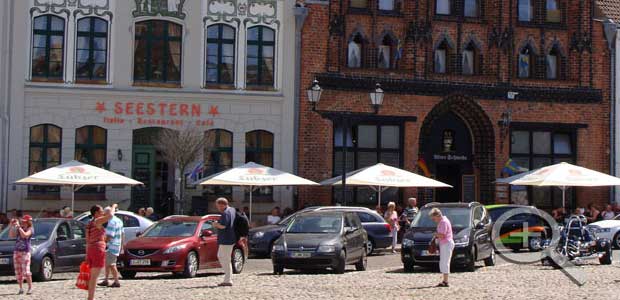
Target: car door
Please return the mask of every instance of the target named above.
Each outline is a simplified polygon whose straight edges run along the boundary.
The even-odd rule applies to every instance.
[[[486,258],[490,255],[493,250],[491,240],[491,227],[489,218],[483,206],[476,206],[473,210],[473,214],[472,223],[474,230],[475,244],[478,251],[478,259]]]
[[[69,269],[72,264],[72,254],[75,253],[75,247],[71,246],[75,244],[72,239],[70,227],[67,221],[61,221],[56,230],[55,236],[55,240],[57,245],[56,250],[56,257],[55,268],[62,271]]]
[[[357,214],[352,214],[352,219],[356,228],[356,246],[359,247],[359,255],[361,256],[366,250],[366,244],[368,239],[367,236],[367,232],[364,228],[362,223]]]
[[[360,230],[358,228],[356,231],[356,224],[353,219],[352,213],[347,213],[344,215],[344,219],[345,239],[346,243],[347,257],[349,261],[354,261],[358,259],[361,254],[361,250],[358,245],[360,243],[358,238]],[[349,231],[350,228],[354,231]]]
[[[201,228],[199,234],[200,244],[199,248],[200,262],[201,268],[213,268],[218,266],[219,262],[217,258],[218,245],[217,244],[217,236],[210,220],[208,220],[201,224]],[[209,230],[214,233],[210,236],[202,236],[202,232],[205,230]]]
[[[77,270],[79,269],[79,265],[85,260],[86,245],[85,232],[85,227],[82,223],[75,221],[70,221],[71,231],[72,235],[72,239],[74,243],[71,247],[74,250],[72,254],[72,269]],[[74,248],[73,245],[77,245]]]
[[[123,243],[127,243],[125,242],[135,239],[137,234],[140,230],[140,223],[138,219],[137,218],[130,215],[124,214],[116,214],[116,216],[120,218],[122,220],[123,224]]]

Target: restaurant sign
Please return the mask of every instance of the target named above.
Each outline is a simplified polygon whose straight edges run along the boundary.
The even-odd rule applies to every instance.
[[[184,126],[189,125],[210,127],[208,126],[213,126],[213,119],[220,115],[218,106],[214,105],[203,106],[203,104],[195,103],[163,102],[120,101],[112,102],[97,101],[96,105],[96,111],[103,116],[103,122],[110,124],[131,124],[155,126]]]

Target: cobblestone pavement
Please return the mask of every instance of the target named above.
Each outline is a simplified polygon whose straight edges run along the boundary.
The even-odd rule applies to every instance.
[[[364,272],[355,272],[351,266],[344,275],[333,275],[326,272],[304,273],[289,271],[283,276],[271,275],[271,265],[269,259],[251,259],[242,275],[234,276],[235,288],[219,288],[215,286],[222,280],[222,275],[216,269],[192,279],[174,278],[167,274],[138,274],[138,279],[122,281],[123,287],[119,289],[101,288],[97,289],[97,299],[207,299],[213,297],[220,299],[533,299],[619,299],[620,269],[616,262],[613,266],[600,266],[597,262],[578,267],[585,272],[588,280],[584,286],[578,287],[566,278],[561,271],[535,264],[531,265],[514,265],[500,260],[495,267],[480,267],[473,273],[459,272],[451,275],[451,288],[432,288],[439,280],[439,276],[434,269],[416,269],[416,273],[410,274],[403,273],[398,255],[389,254],[370,257],[369,270]],[[76,274],[56,274],[54,281],[43,283],[35,283],[35,294],[31,296],[16,296],[17,287],[11,277],[0,277],[0,299],[85,299],[86,292],[73,288]]]

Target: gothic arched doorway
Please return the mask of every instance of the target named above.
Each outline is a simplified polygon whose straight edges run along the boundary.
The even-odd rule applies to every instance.
[[[463,95],[451,95],[434,107],[424,120],[420,133],[419,142],[419,156],[425,160],[431,173],[438,179],[454,186],[454,189],[437,189],[435,194],[434,201],[448,202],[471,201],[480,201],[484,203],[493,203],[494,192],[492,183],[495,179],[495,141],[493,124],[480,105],[470,98]]]

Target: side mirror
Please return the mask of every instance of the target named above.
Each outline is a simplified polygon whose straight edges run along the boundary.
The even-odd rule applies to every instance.
[[[202,231],[201,232],[201,237],[209,237],[213,235],[213,231],[209,230],[204,230]]]
[[[140,237],[142,234],[142,232],[137,232],[136,235],[136,237]]]
[[[64,241],[68,240],[68,237],[63,235],[59,235],[57,238],[57,241]]]

